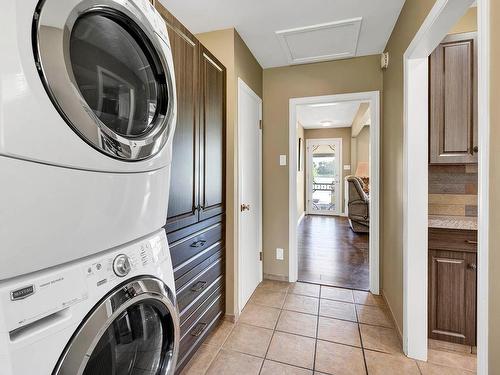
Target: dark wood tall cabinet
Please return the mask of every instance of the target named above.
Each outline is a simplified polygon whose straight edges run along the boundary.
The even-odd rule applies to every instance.
[[[173,266],[181,328],[181,338],[177,372],[181,371],[194,353],[225,313],[225,250],[224,246],[225,226],[225,177],[226,69],[181,23],[157,1],[155,6],[166,21],[173,55],[177,90],[178,108],[176,129],[174,134],[168,216],[165,228],[168,238]]]
[[[178,104],[176,129],[174,137],[174,150],[172,156],[171,180],[181,183],[172,183],[170,188],[167,227],[167,232],[171,232],[198,222],[199,188],[199,161],[200,155],[199,138],[199,126],[198,122],[200,94],[199,89],[200,42],[192,35],[171,15],[164,10],[162,14],[166,17],[174,63]]]
[[[202,178],[200,182],[200,219],[204,220],[223,213],[224,209],[225,183],[224,177],[225,165],[225,121],[220,120],[225,119],[226,107],[225,89],[226,85],[225,69],[207,49],[202,46],[200,50],[201,55],[200,66],[201,73],[200,88],[201,94],[200,117],[200,150],[203,157],[200,167],[200,174]]]
[[[430,140],[429,159],[431,164],[455,164],[478,163],[477,89],[477,42],[476,33],[462,33],[447,36],[431,55],[429,59],[429,136]]]

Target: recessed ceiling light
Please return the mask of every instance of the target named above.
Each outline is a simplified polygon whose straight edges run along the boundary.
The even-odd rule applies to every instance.
[[[323,127],[327,127],[333,125],[333,122],[332,121],[324,120],[326,121],[321,121],[320,123]]]
[[[338,103],[318,103],[316,104],[309,104],[310,107],[321,107],[334,106],[340,104]]]

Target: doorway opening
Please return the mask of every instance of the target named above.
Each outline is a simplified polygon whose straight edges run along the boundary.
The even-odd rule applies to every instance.
[[[351,289],[368,290],[375,294],[379,294],[378,245],[379,206],[378,202],[379,184],[379,92],[370,92],[290,99],[290,217],[289,222],[290,240],[290,281],[300,281]]]
[[[477,1],[477,35],[452,32],[464,15],[470,11],[473,0],[458,0],[453,2],[438,0],[411,43],[404,55],[405,114],[404,119],[404,210],[403,265],[404,277],[403,300],[403,350],[409,357],[425,361],[428,355],[429,338],[450,341],[454,344],[477,345],[477,373],[487,374],[488,338],[487,328],[488,316],[488,187],[488,85],[488,0]],[[443,224],[441,219],[431,217],[437,213],[456,217]],[[470,226],[473,215],[477,215],[476,231]],[[447,226],[458,224],[467,228],[454,229]],[[457,115],[456,122],[449,116]],[[420,125],[429,123],[429,128]]]

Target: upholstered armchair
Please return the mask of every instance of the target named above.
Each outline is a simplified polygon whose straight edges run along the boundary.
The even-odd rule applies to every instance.
[[[365,233],[369,232],[369,194],[364,191],[368,190],[365,186],[362,179],[360,177],[352,176],[348,176],[346,179],[348,183],[348,217],[351,228],[355,232],[361,232]]]

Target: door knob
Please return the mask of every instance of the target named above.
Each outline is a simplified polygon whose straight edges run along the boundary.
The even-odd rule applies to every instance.
[[[249,211],[250,209],[250,205],[248,204],[241,204],[240,209],[241,212],[245,211]]]

